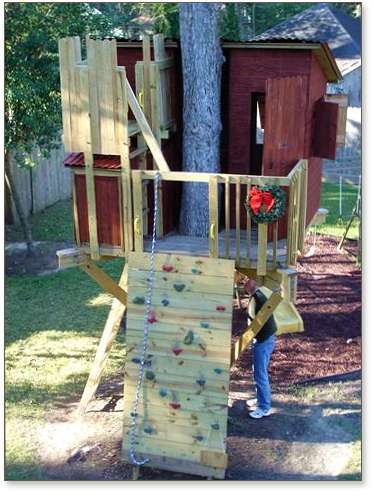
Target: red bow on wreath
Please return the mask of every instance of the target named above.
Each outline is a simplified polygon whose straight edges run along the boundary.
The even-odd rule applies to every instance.
[[[258,215],[261,210],[262,204],[267,208],[263,211],[266,213],[270,212],[273,207],[275,203],[275,199],[271,193],[267,191],[262,191],[255,186],[251,188],[250,193],[249,204],[251,209],[255,215]]]

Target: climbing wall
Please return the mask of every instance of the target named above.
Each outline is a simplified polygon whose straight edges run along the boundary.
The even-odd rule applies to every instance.
[[[157,254],[155,258],[155,267],[152,311],[150,317],[148,347],[141,394],[141,402],[138,407],[137,424],[136,455],[140,458],[150,458],[148,466],[210,477],[223,478],[227,464],[226,444],[230,357],[234,260],[229,260],[175,255]],[[150,255],[133,253],[129,258],[129,282],[126,342],[127,348],[124,388],[123,460],[128,462],[129,432],[140,359],[142,353],[147,279],[149,275]]]

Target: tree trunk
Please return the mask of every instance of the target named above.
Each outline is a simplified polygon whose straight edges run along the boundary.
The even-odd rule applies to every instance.
[[[27,245],[27,250],[30,255],[33,251],[33,243],[31,227],[29,223],[22,207],[21,203],[13,178],[10,167],[10,156],[8,151],[5,151],[4,161],[5,173],[5,183],[8,189],[11,199],[14,203],[17,214],[19,218],[25,241]]]
[[[220,107],[221,77],[223,58],[219,34],[219,13],[220,5],[215,3],[179,3],[180,34],[182,61],[184,98],[183,103],[183,170],[190,172],[209,172],[216,173],[220,172],[220,136],[221,130]],[[204,183],[184,183],[180,220],[180,230],[181,234],[205,237],[208,233],[209,218],[208,201],[208,186]]]

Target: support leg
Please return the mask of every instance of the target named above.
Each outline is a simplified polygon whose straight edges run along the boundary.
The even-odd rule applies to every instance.
[[[119,330],[121,321],[126,309],[126,306],[116,298],[113,301],[111,309],[109,314],[97,349],[95,358],[82,396],[78,410],[79,414],[84,414],[89,403],[94,396],[100,381],[108,355],[111,349],[112,345]],[[127,262],[123,270],[119,283],[119,287],[126,291],[127,289],[128,267]]]
[[[139,479],[140,473],[140,466],[138,466],[134,465],[132,468],[132,480],[135,481]]]

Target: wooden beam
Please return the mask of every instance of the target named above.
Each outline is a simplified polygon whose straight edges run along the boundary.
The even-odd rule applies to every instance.
[[[231,353],[231,365],[232,367],[240,354],[248,345],[252,340],[256,336],[272,314],[276,308],[282,300],[281,292],[278,290],[273,292],[269,299],[265,303],[260,310],[251,323],[249,327],[240,337],[236,342],[233,347]]]
[[[209,224],[210,228],[209,233],[209,253],[211,257],[218,257],[218,229],[219,225],[218,216],[218,185],[216,176],[211,176],[209,182]]]
[[[144,114],[147,121],[151,121],[151,91],[150,68],[151,56],[150,39],[149,35],[144,35],[143,38],[143,80],[144,102]]]
[[[66,249],[55,251],[58,258],[58,265],[59,269],[65,269],[81,265],[85,263],[89,260],[89,256],[83,252],[78,248],[68,248]]]
[[[127,79],[127,89],[128,101],[131,109],[134,115],[143,135],[146,142],[152,154],[157,166],[160,171],[167,172],[171,172],[168,165],[163,155],[161,148],[154,135],[143,112],[129,83]]]
[[[268,224],[264,223],[258,223],[258,242],[257,249],[258,247],[257,256],[257,276],[265,276],[267,271],[267,244],[268,228]]]
[[[89,260],[81,264],[80,267],[89,275],[106,291],[110,293],[119,300],[122,304],[126,305],[127,301],[127,294],[121,287],[117,285],[115,281],[101,269],[93,261]]]
[[[116,298],[113,301],[110,312],[108,317],[98,346],[93,364],[79,405],[78,412],[80,414],[84,414],[90,401],[91,401],[94,396],[102,376],[107,359],[113,343],[120,328],[120,325],[126,309],[126,305]],[[128,270],[128,265],[125,264],[119,283],[117,287],[125,292],[127,290]]]

